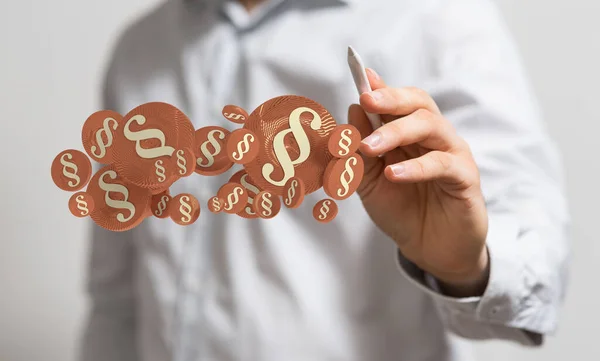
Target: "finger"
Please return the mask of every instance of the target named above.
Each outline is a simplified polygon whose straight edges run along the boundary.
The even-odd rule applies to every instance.
[[[367,112],[400,116],[408,115],[419,109],[425,109],[436,114],[440,114],[440,111],[435,102],[428,93],[423,90],[414,87],[398,88],[384,87],[373,91],[361,94],[360,99],[360,103]]]
[[[398,147],[407,146],[413,144],[418,144],[428,149],[447,151],[451,151],[454,149],[462,149],[464,141],[457,135],[455,130],[449,122],[441,116],[433,114],[426,110],[418,110],[412,114],[395,120],[383,125],[362,141],[360,147],[360,151],[366,155],[371,156],[376,156],[387,152]]]
[[[370,68],[366,68],[366,71],[370,85],[372,90],[375,90],[387,87],[386,83],[376,71]],[[386,123],[393,120],[397,118],[396,116],[384,114],[380,114],[380,118],[383,123]]]
[[[386,178],[391,181],[397,183],[417,183],[437,180],[445,183],[455,185],[454,190],[458,187],[466,189],[476,183],[476,177],[471,174],[470,167],[461,166],[459,156],[450,153],[439,151],[431,151],[420,157],[407,160],[402,162],[387,166],[384,171]]]
[[[357,128],[361,135],[361,139],[372,133],[372,127],[365,113],[360,105],[356,104],[352,104],[349,108],[348,113],[348,119],[349,123]],[[383,159],[376,157],[369,157],[361,154],[364,162],[364,166],[365,170],[362,183],[368,184],[379,176],[383,170],[384,164]]]
[[[387,86],[383,79],[381,77],[376,71],[371,68],[366,68],[366,71],[369,82],[370,85],[372,90],[376,90]]]

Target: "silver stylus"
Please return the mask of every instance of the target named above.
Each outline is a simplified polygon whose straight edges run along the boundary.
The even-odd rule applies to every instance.
[[[366,92],[370,92],[372,89],[368,80],[364,65],[361,59],[359,54],[350,46],[348,48],[348,63],[359,95]],[[382,125],[381,119],[379,115],[365,112],[374,130]]]

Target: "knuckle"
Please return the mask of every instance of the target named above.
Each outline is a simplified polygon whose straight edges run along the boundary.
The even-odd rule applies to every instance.
[[[419,178],[421,180],[425,179],[427,174],[427,167],[425,163],[422,159],[415,159],[416,167],[417,165],[416,170],[417,178]]]
[[[434,156],[435,161],[437,162],[441,169],[443,173],[447,173],[452,167],[454,162],[453,158],[450,154],[442,152],[436,152]]]
[[[416,110],[414,114],[420,119],[430,122],[433,122],[435,119],[435,115],[428,110],[423,108],[419,108],[421,109]]]
[[[401,137],[403,133],[403,127],[404,129],[403,123],[401,119],[396,119],[386,124],[384,127],[387,127],[388,130],[391,134],[394,140],[398,140],[402,138]]]

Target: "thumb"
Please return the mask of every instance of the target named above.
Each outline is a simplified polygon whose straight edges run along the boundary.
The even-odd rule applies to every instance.
[[[361,197],[372,188],[371,187],[383,171],[384,167],[384,162],[382,158],[376,157],[371,157],[361,154],[364,162],[364,174],[362,182],[357,191]],[[352,104],[349,108],[348,115],[348,123],[356,127],[361,135],[361,139],[363,139],[372,133],[373,129],[364,111],[360,105],[356,104]]]

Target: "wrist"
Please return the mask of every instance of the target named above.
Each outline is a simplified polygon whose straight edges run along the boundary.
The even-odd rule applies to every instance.
[[[474,266],[465,272],[457,273],[447,273],[443,272],[437,273],[430,273],[437,281],[441,292],[446,295],[452,297],[474,297],[483,295],[488,283],[490,271],[490,262],[487,247],[483,247],[479,257]]]

